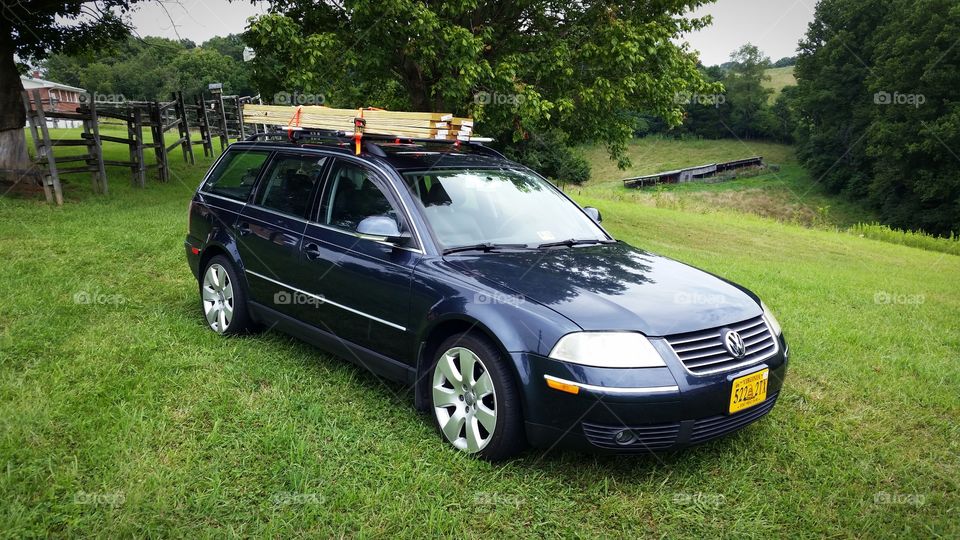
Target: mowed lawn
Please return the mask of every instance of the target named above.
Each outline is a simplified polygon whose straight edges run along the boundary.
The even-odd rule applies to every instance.
[[[793,362],[779,403],[770,415],[737,435],[674,454],[611,458],[532,450],[514,461],[493,465],[461,455],[444,444],[401,387],[384,381],[278,333],[226,340],[206,329],[183,251],[187,202],[206,166],[186,167],[175,152],[172,182],[133,190],[125,170],[111,169],[111,195],[91,196],[88,177],[76,177],[66,188],[68,202],[60,209],[28,199],[0,199],[0,522],[0,536],[239,536],[650,537],[760,537],[764,536],[953,537],[960,535],[960,286],[960,257],[794,226],[742,214],[689,212],[582,194],[580,202],[600,207],[609,230],[623,240],[694,264],[753,288],[777,312],[790,342]]]

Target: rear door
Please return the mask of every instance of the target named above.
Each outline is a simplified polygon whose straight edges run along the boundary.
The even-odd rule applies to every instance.
[[[250,287],[251,298],[256,302],[296,318],[304,308],[315,304],[316,300],[302,290],[301,275],[298,268],[300,257],[300,246],[308,212],[326,168],[328,157],[314,153],[279,152],[274,155],[260,181],[254,198],[243,210],[236,225],[238,244]]]
[[[379,173],[362,163],[344,158],[334,158],[316,212],[304,233],[302,255],[308,291],[324,298],[324,308],[310,312],[311,322],[321,329],[394,359],[405,358],[413,348],[409,317],[409,300],[412,272],[422,252],[414,237],[407,245],[399,246],[360,237],[356,230],[358,223],[367,217],[380,215],[391,217],[397,221],[401,231],[411,231],[409,219],[398,196]]]

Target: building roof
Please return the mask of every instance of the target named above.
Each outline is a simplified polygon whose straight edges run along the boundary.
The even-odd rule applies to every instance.
[[[39,88],[51,88],[77,92],[84,93],[84,89],[55,82],[27,76],[21,76],[20,78],[24,89],[29,90]]]

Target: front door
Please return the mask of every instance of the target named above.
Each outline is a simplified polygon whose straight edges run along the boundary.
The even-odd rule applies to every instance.
[[[327,308],[314,312],[313,324],[339,337],[391,358],[406,358],[412,348],[412,325],[409,319],[409,294],[413,269],[422,253],[413,240],[409,245],[399,246],[360,237],[356,227],[365,217],[386,216],[396,219],[401,231],[410,230],[407,217],[401,212],[397,194],[391,191],[385,179],[373,170],[358,162],[338,157],[333,162],[314,217],[304,232],[301,255],[308,281],[307,290],[324,298]]]

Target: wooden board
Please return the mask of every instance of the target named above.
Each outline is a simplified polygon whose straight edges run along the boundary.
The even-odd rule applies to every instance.
[[[428,113],[356,109],[338,109],[321,106],[289,106],[244,104],[242,117],[244,122],[285,127],[289,126],[338,131],[354,133],[354,118],[362,117],[366,122],[364,130],[366,134],[386,135],[404,138],[426,138],[442,140],[469,140],[473,135],[473,121],[469,118],[456,117],[451,114],[441,113]]]

